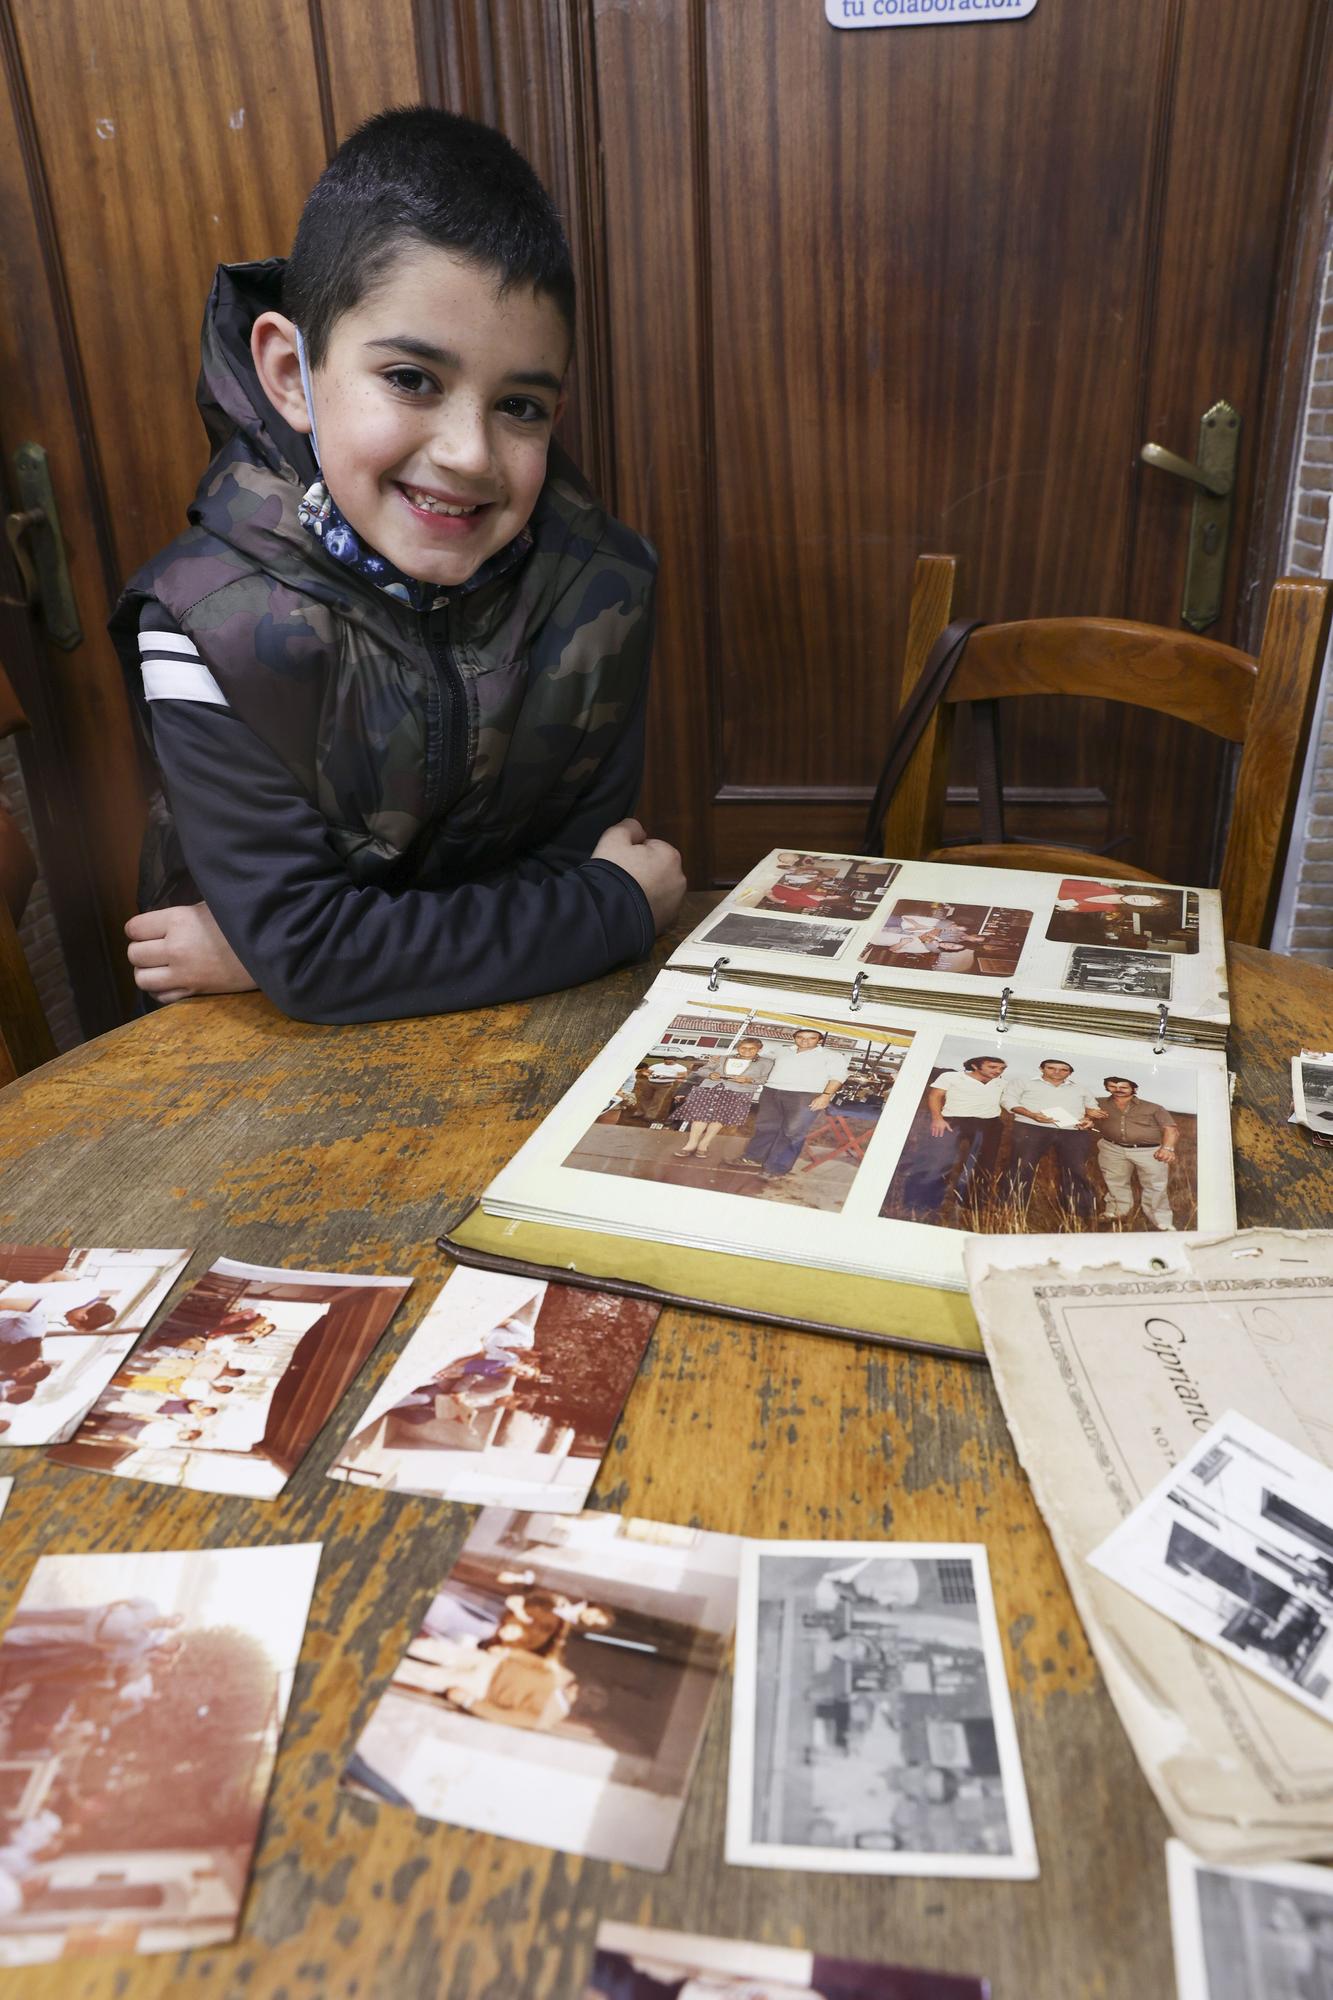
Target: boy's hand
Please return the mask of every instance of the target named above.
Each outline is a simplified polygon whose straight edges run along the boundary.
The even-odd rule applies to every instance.
[[[678,851],[665,841],[649,838],[640,822],[632,818],[623,820],[608,828],[599,839],[592,857],[610,860],[634,878],[649,901],[656,931],[662,932],[675,916],[687,888]]]
[[[163,1004],[199,994],[255,990],[256,984],[226,941],[205,903],[172,907],[136,915],[124,925],[129,942],[128,953],[137,986]]]

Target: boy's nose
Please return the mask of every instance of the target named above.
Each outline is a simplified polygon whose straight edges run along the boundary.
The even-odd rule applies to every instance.
[[[491,465],[491,446],[485,411],[475,406],[455,407],[445,411],[433,435],[429,450],[431,461],[442,471],[454,470],[474,477],[489,472]]]

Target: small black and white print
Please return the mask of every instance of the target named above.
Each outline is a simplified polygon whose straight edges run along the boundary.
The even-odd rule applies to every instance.
[[[1166,1845],[1178,2000],[1307,2000],[1333,1992],[1333,1870],[1297,1863],[1247,1869],[1209,1865],[1176,1840]]]
[[[1062,982],[1064,990],[1100,995],[1115,995],[1157,1002],[1170,999],[1172,992],[1172,959],[1167,953],[1127,951],[1120,949],[1079,945],[1071,951]]]
[[[706,935],[705,942],[757,950],[784,952],[813,957],[834,958],[843,950],[852,931],[852,925],[800,921],[740,912],[730,912]]]
[[[743,1545],[726,1853],[732,1863],[850,1873],[1032,1877],[1037,1865],[984,1549],[974,1545],[757,1542]]]

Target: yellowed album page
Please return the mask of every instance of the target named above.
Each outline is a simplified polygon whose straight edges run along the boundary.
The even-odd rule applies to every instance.
[[[1073,1242],[1057,1239],[970,1241],[964,1259],[973,1303],[1008,1421],[1113,1700],[1147,1777],[1177,1835],[1205,1859],[1257,1863],[1333,1852],[1333,1729],[1281,1691],[1223,1657],[1088,1565],[1087,1557],[1228,1410],[1236,1411],[1325,1465],[1333,1465],[1333,1373],[1327,1364],[1333,1311],[1333,1233],[1252,1231],[1218,1237],[1180,1236]],[[1333,1532],[1310,1514],[1275,1511],[1270,1551],[1289,1579],[1329,1575]],[[1271,1588],[1255,1603],[1236,1601],[1233,1619],[1257,1648],[1280,1645],[1284,1619]],[[1236,1565],[1220,1564],[1202,1587],[1234,1590]]]

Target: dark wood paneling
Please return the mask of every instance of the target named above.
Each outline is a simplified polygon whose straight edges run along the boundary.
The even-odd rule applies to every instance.
[[[101,625],[115,577],[91,407],[72,314],[65,262],[13,15],[6,0],[0,7],[0,44],[4,73],[0,102],[0,353],[0,441],[7,476],[0,478],[0,502],[12,504],[7,475],[14,451],[28,440],[44,445],[48,459],[85,639],[70,654],[45,645],[38,621],[12,612],[7,621],[5,662],[34,728],[21,751],[57,920],[82,1026],[91,1035],[115,1024],[134,1003],[134,987],[119,942],[119,927],[131,910],[143,806],[134,742],[116,661]]]
[[[1131,454],[1149,437],[1193,459],[1202,412],[1220,396],[1242,413],[1241,457],[1222,616],[1208,636],[1228,640],[1234,636],[1261,441],[1258,431],[1293,152],[1300,129],[1303,67],[1311,10],[1304,2],[1275,9],[1262,0],[1228,0],[1226,7],[1185,5],[1173,75],[1150,325],[1145,329],[1144,434],[1127,440]],[[1135,832],[1135,859],[1170,879],[1210,879],[1220,857],[1219,804],[1225,804],[1231,757],[1181,725],[1125,715],[1118,719],[1115,815]],[[1126,615],[1178,624],[1194,489],[1141,464],[1135,468],[1135,508],[1127,554]]]
[[[18,24],[93,416],[117,571],[123,576],[180,530],[191,479],[205,461],[205,439],[193,406],[202,305],[217,261],[286,253],[305,194],[324,164],[323,132],[306,0],[236,0],[206,17],[171,0],[67,0],[60,7],[24,9]]]
[[[590,0],[417,0],[420,86],[426,100],[498,126],[530,160],[551,192],[567,228],[579,294],[579,328],[571,372],[569,404],[562,420],[561,439],[598,489],[614,504],[608,385],[598,117]]]
[[[715,362],[706,243],[708,181],[713,168],[705,131],[704,0],[666,7],[627,8],[610,0],[596,0],[596,48],[605,172],[606,264],[617,507],[624,517],[652,538],[662,558],[657,647],[649,723],[648,769],[642,814],[651,831],[681,847],[692,882],[713,879],[710,804],[720,747],[714,709],[726,680],[715,629],[715,601],[731,580],[718,572],[715,536],[711,375]]]
[[[421,100],[416,21],[413,0],[379,0],[371,22],[360,0],[310,0],[319,10],[327,63],[329,110],[335,147],[365,119],[386,108],[414,104]]]
[[[1116,608],[1131,477],[1127,444],[1138,396],[1135,346],[1113,334],[1137,320],[1161,46],[1161,9],[1048,6],[1002,32],[927,27],[919,33],[835,34],[816,11],[727,1],[709,8],[710,209],[722,602],[719,668],[726,716],[724,777],[731,783],[816,782],[871,774],[892,713],[913,560],[927,546],[960,556],[959,609],[992,617]],[[1078,779],[1066,720],[1062,725],[1063,778]]]

